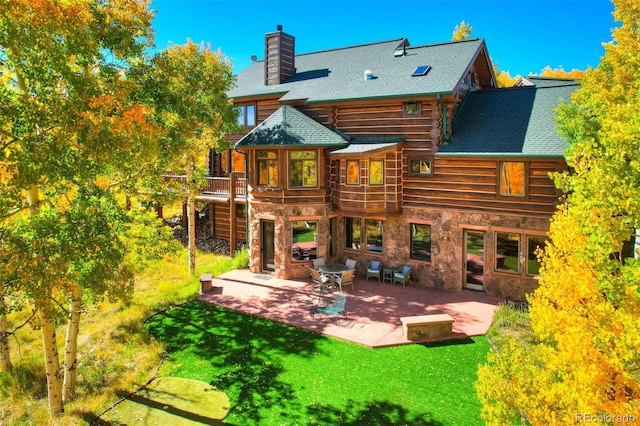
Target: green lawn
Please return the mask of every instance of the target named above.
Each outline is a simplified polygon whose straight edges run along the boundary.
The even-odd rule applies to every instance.
[[[201,380],[226,393],[231,401],[226,423],[247,425],[349,424],[480,425],[480,404],[473,389],[478,364],[484,362],[489,346],[484,337],[439,344],[412,345],[380,349],[371,349],[200,302],[189,302],[154,317],[147,324],[151,333],[166,345],[171,356],[161,370],[160,375]]]

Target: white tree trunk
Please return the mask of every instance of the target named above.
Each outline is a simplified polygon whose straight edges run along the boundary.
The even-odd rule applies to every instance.
[[[64,412],[62,393],[62,381],[57,343],[56,329],[54,318],[55,311],[52,301],[45,295],[45,297],[36,303],[39,315],[43,344],[44,359],[47,382],[48,401],[51,420],[55,418]],[[31,217],[39,214],[40,201],[38,188],[33,184],[27,191],[26,197],[30,208],[29,212]]]
[[[10,355],[9,336],[7,318],[6,313],[0,313],[0,371],[7,371],[11,370],[13,366]],[[0,311],[2,311],[5,303],[3,297],[0,297]],[[0,291],[2,291],[2,287],[0,285]]]
[[[41,328],[43,343],[45,368],[47,381],[48,401],[51,420],[55,418],[64,412],[62,393],[62,381],[57,344],[56,329],[54,319],[52,302],[48,300],[43,302],[43,306],[40,308]]]
[[[195,273],[196,259],[196,207],[192,189],[192,181],[193,161],[188,157],[186,167],[187,191],[188,191],[187,198],[188,235],[189,266],[188,269],[188,281],[190,282]]]
[[[69,306],[68,320],[65,344],[64,366],[63,389],[63,401],[68,402],[74,396],[77,380],[77,350],[80,320],[82,304],[82,288],[79,284],[74,284],[72,290]]]

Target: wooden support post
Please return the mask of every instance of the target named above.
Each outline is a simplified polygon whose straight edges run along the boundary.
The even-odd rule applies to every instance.
[[[210,232],[212,236],[215,236],[214,217],[214,203],[212,202],[208,202],[208,212],[209,218]]]
[[[236,183],[237,177],[235,173],[231,173],[230,176],[229,202],[230,208],[230,251],[229,255],[233,256],[236,250],[237,244],[237,216],[236,212],[237,208],[235,201],[235,193]]]
[[[186,199],[182,206],[182,227],[186,229],[188,225],[188,217],[187,206],[187,202]]]

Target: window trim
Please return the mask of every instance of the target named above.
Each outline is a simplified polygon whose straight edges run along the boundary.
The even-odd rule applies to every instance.
[[[403,103],[403,116],[406,117],[417,117],[421,116],[422,110],[421,106],[421,102],[417,101],[408,101]],[[413,112],[409,112],[408,110],[410,106],[414,106],[415,107],[415,111]]]
[[[507,274],[512,275],[522,275],[521,261],[520,261],[522,250],[522,238],[524,234],[516,232],[504,231],[496,231],[494,234],[494,248],[493,252],[494,256],[493,266],[492,268],[494,272]],[[518,236],[517,263],[518,268],[517,270],[502,268],[498,268],[498,256],[505,256],[498,253],[498,234],[512,234]]]
[[[343,229],[344,239],[343,250],[349,250],[358,252],[362,252],[362,218],[360,217],[345,216],[343,222]],[[354,244],[353,231],[353,225],[351,228],[351,235],[347,235],[347,225],[348,221],[351,221],[352,225],[357,223],[359,227],[359,231],[358,242]],[[351,247],[346,246],[349,243],[351,243]],[[357,244],[357,248],[352,247]]]
[[[319,220],[314,220],[308,219],[304,220],[300,219],[290,220],[291,246],[291,261],[295,263],[300,262],[308,262],[309,260],[317,258],[318,245],[317,244],[317,235],[319,227]],[[314,235],[314,241],[315,247],[306,250],[306,252],[301,248],[298,249],[297,253],[299,253],[301,258],[297,258],[294,254],[294,243],[294,233],[294,225],[297,221],[306,224],[307,229],[311,229],[315,230]],[[314,255],[311,251],[315,251]],[[311,226],[312,223],[315,226]]]
[[[280,188],[279,178],[280,173],[278,150],[260,149],[256,151],[255,157],[256,167],[256,174],[255,176],[256,186],[260,187],[269,188]],[[267,176],[267,183],[260,183],[260,163],[264,161],[265,162],[275,161],[276,179],[276,184],[271,186],[269,176]],[[263,158],[258,155],[261,152],[271,152],[275,154],[275,158],[271,158],[265,157]],[[269,170],[268,165],[266,170]]]
[[[385,160],[383,159],[369,159],[368,182],[369,186],[380,186],[385,184]],[[373,183],[372,181],[372,177],[373,163],[381,163],[381,181],[379,182]]]
[[[529,166],[528,162],[524,161],[518,161],[508,160],[506,161],[498,161],[496,177],[497,179],[497,184],[496,193],[498,197],[505,199],[515,199],[528,200],[529,194],[528,182],[529,178]],[[503,194],[502,189],[502,176],[503,165],[508,163],[519,163],[523,164],[523,194]]]
[[[381,219],[371,218],[365,218],[364,222],[365,238],[366,243],[365,244],[364,251],[368,254],[375,254],[382,255],[384,251],[384,227],[385,229],[384,223],[385,221]],[[380,242],[381,240],[380,250],[369,250],[369,237],[367,223],[371,221],[378,222],[378,226],[380,230]],[[361,228],[361,236],[362,234],[362,226]]]
[[[359,186],[361,182],[360,175],[360,160],[351,160],[347,159],[346,161],[345,159],[345,183],[346,185],[355,186]],[[351,163],[355,164],[355,165],[357,169],[357,182],[350,182],[349,177],[350,177],[349,168],[349,164]]]
[[[410,244],[409,259],[421,262],[426,262],[430,263],[432,260],[432,246],[433,248],[432,239],[432,233],[433,227],[431,223],[413,222],[409,222],[409,230]],[[428,259],[424,257],[414,257],[414,239],[413,226],[427,226],[429,229],[429,255]]]
[[[533,274],[529,272],[529,261],[530,263],[529,254],[529,242],[531,237],[537,238],[541,238],[546,244],[546,236],[541,235],[529,234],[524,234],[526,247],[525,254],[525,270],[524,272],[526,276],[533,277],[540,277],[540,274]],[[544,250],[545,243],[542,247]]]
[[[319,163],[320,159],[319,157],[318,149],[296,149],[287,151],[288,163],[288,173],[287,180],[288,188],[296,190],[303,189],[318,188],[320,184],[320,175],[319,177],[320,167]],[[302,183],[300,186],[296,185],[292,185],[292,180],[291,182],[292,174],[291,175],[292,168],[292,161],[300,162],[304,163],[306,161],[315,161],[315,185],[304,185],[304,176],[302,179]],[[292,158],[291,154],[295,152],[314,152],[314,158],[304,158],[296,159]]]
[[[433,176],[433,157],[429,157],[421,158],[418,157],[414,158],[409,158],[409,174],[413,176]],[[414,162],[422,162],[424,161],[429,162],[429,171],[425,173],[421,172],[420,171],[416,172],[412,170],[412,166]]]
[[[246,128],[254,128],[257,124],[257,107],[256,103],[244,103],[235,105],[240,109],[240,113],[238,117],[238,124]],[[250,114],[252,118],[252,124],[250,124],[248,119]],[[250,107],[252,110],[252,114],[247,113]]]

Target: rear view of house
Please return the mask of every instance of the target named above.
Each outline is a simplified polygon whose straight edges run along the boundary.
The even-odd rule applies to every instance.
[[[235,148],[210,155],[211,173],[217,176],[237,175],[246,186],[246,197],[232,202],[242,206],[229,208],[229,199],[209,199],[214,210],[225,212],[216,221],[237,213],[232,225],[219,227],[222,234],[240,233],[250,248],[251,271],[271,273],[283,279],[306,278],[313,259],[322,257],[330,261],[356,260],[361,276],[369,260],[381,260],[384,267],[412,266],[411,284],[453,290],[472,289],[496,296],[520,300],[537,285],[536,248],[543,246],[549,221],[560,195],[548,174],[566,168],[562,153],[567,144],[556,133],[552,109],[578,87],[572,81],[551,81],[506,89],[497,89],[485,41],[478,39],[414,46],[406,38],[303,54],[295,53],[295,39],[280,27],[265,36],[265,60],[255,61],[237,75],[237,86],[228,94],[240,109],[245,132],[228,136]]]

